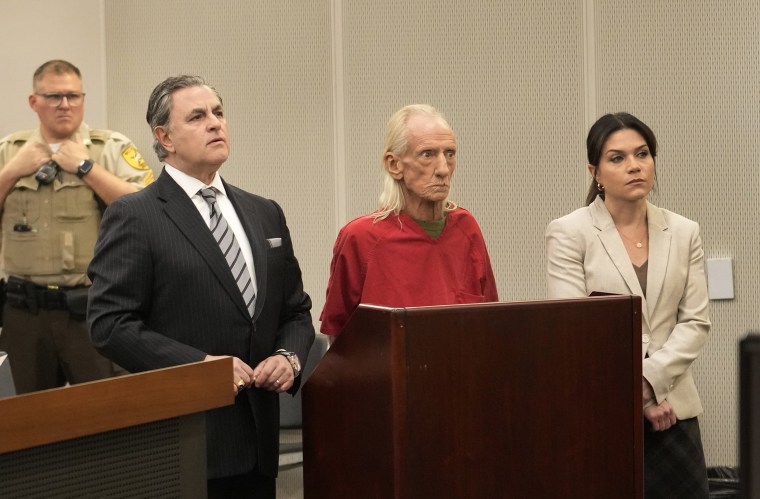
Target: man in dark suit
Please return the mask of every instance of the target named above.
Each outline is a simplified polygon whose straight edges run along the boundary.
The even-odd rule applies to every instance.
[[[207,419],[209,497],[239,497],[274,498],[278,464],[279,392],[295,393],[299,386],[300,362],[305,360],[314,337],[310,298],[303,290],[302,279],[283,212],[278,204],[225,183],[217,172],[229,155],[228,131],[221,98],[216,90],[199,77],[179,76],[166,79],[153,90],[146,117],[154,133],[154,147],[165,168],[155,183],[135,195],[123,197],[106,211],[88,276],[93,280],[88,311],[91,338],[99,351],[132,372],[143,371],[228,356],[234,357],[230,388],[240,392],[234,405],[209,412]]]

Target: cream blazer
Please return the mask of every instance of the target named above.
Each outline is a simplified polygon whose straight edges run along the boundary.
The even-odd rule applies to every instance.
[[[546,229],[548,298],[572,298],[588,296],[592,291],[642,296],[642,345],[643,375],[652,385],[658,404],[667,399],[681,420],[699,415],[703,410],[692,375],[691,366],[705,344],[710,328],[707,287],[704,268],[704,256],[698,224],[679,215],[647,203],[649,251],[646,298],[642,290],[622,240],[602,199],[598,197],[592,204],[551,222]]]

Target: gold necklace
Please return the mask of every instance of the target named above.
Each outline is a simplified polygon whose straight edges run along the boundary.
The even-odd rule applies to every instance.
[[[641,248],[643,247],[643,243],[644,242],[640,241],[637,242],[631,239],[627,236],[619,229],[617,229],[618,233],[622,236],[627,240],[635,245],[636,248]],[[645,239],[646,241],[646,236]]]

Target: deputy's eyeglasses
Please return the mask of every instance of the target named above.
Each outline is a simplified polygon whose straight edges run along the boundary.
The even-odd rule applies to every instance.
[[[65,97],[70,107],[79,107],[83,102],[85,93],[72,92],[70,93],[35,93],[35,94],[43,97],[47,105],[51,107],[59,107]]]

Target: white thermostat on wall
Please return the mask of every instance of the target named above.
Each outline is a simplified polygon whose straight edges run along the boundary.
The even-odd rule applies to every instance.
[[[708,286],[709,300],[734,299],[734,294],[732,260],[731,258],[713,258],[706,261],[706,266]]]

